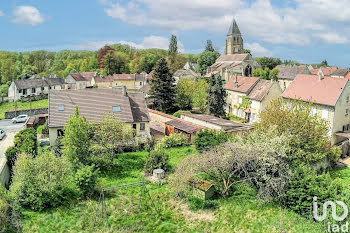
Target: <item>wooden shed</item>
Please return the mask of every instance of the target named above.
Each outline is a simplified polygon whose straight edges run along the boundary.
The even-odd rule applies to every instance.
[[[191,184],[193,187],[193,196],[194,196],[203,200],[207,200],[211,198],[214,194],[215,192],[215,188],[213,184],[207,181],[199,179],[193,179],[191,180]]]

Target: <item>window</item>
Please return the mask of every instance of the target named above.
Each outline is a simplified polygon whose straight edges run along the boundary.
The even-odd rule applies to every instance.
[[[112,107],[112,109],[114,113],[121,112],[121,110],[120,105],[116,105]]]
[[[349,113],[349,109],[346,109],[345,114],[345,116],[348,116]]]
[[[327,109],[323,109],[322,112],[322,119],[327,120],[328,120],[328,110]]]
[[[257,107],[257,102],[254,100],[252,100],[251,108],[256,109]]]
[[[22,93],[22,92],[21,88],[19,91],[18,89],[18,93]]]
[[[142,82],[140,82],[140,86],[142,86]]]
[[[62,129],[58,129],[57,132],[57,136],[59,137],[63,137],[64,135],[64,131]]]
[[[232,96],[230,92],[228,95],[228,102],[230,103],[232,99]]]
[[[137,125],[135,124],[133,124],[133,129],[136,129],[137,127]]]
[[[311,108],[311,116],[315,116],[317,112],[317,109],[315,108]]]
[[[234,48],[234,52],[238,52],[238,48]]]
[[[349,96],[347,96],[346,99],[346,103],[349,103]]]
[[[58,111],[64,111],[64,105],[60,104],[59,106],[58,104]]]
[[[242,96],[239,96],[238,99],[238,103],[241,104],[242,104]]]
[[[26,95],[27,94],[27,90],[25,89],[23,89],[23,95]]]
[[[36,93],[36,89],[34,88],[32,88],[32,93]]]
[[[145,129],[145,123],[140,123],[140,131],[144,131]]]
[[[42,87],[41,90],[44,91],[44,89],[46,88]]]
[[[283,82],[284,90],[286,89],[286,82]]]
[[[344,132],[349,130],[349,124],[343,126],[343,130]]]

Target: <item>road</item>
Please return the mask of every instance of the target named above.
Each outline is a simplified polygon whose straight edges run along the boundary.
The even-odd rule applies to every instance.
[[[12,120],[0,120],[0,129],[2,129],[6,132],[6,136],[0,141],[0,161],[4,158],[4,154],[7,148],[13,145],[13,142],[15,134],[24,128],[25,123],[20,123],[14,124],[10,121]]]

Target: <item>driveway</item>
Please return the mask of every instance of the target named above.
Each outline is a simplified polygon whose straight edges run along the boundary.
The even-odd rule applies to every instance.
[[[0,141],[0,161],[4,158],[4,154],[7,148],[13,145],[14,136],[21,130],[24,128],[25,123],[20,123],[14,124],[10,121],[12,120],[0,120],[0,129],[2,129],[6,132],[6,136]]]

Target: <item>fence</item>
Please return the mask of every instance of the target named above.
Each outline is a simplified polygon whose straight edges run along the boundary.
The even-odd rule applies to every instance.
[[[5,119],[11,119],[17,116],[22,115],[27,115],[31,116],[41,114],[48,114],[48,108],[39,108],[37,109],[33,109],[21,110],[5,112]]]

